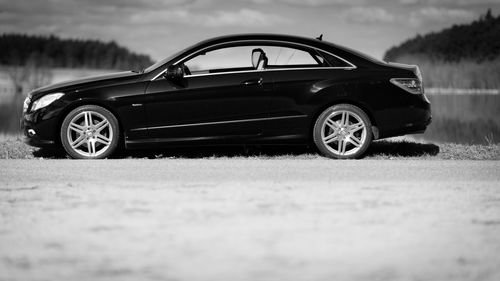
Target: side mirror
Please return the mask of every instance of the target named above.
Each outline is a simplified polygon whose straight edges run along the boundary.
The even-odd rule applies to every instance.
[[[258,68],[258,65],[261,60],[262,57],[264,53],[262,49],[258,48],[257,49],[253,49],[252,52],[251,56],[252,64],[253,68],[256,69]]]
[[[265,53],[262,49],[258,48],[253,50],[252,51],[252,57],[251,55],[252,62],[252,66],[257,70],[262,70],[267,68],[268,60],[268,59]]]
[[[176,65],[171,65],[167,67],[167,70],[163,75],[165,78],[171,81],[180,81],[184,76],[184,71],[182,66]]]

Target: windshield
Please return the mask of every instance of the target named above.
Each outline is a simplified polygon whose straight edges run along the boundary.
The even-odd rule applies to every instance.
[[[146,68],[143,72],[146,73],[151,71],[159,67],[172,59],[180,53],[181,52],[178,52],[166,58],[159,61],[158,61],[152,65]]]
[[[144,70],[143,72],[146,73],[152,71],[157,68],[163,65],[169,61],[173,59],[183,53],[192,48],[193,47],[190,47],[186,48],[177,52],[176,52],[168,57],[157,62],[145,69]]]
[[[169,61],[182,54],[183,53],[195,48],[203,43],[204,42],[200,42],[200,43],[194,45],[181,50],[164,59],[161,60],[146,68],[143,72],[146,73],[152,71],[157,68],[163,65]]]

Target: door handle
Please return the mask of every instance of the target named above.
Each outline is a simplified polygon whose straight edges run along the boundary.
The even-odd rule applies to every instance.
[[[264,78],[260,78],[258,79],[253,79],[242,82],[242,85],[246,86],[257,85],[262,85],[263,79]]]

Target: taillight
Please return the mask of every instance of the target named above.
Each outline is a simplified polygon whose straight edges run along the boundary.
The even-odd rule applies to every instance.
[[[417,78],[394,78],[390,79],[390,82],[399,87],[405,90],[410,93],[419,95],[424,94],[421,80]]]

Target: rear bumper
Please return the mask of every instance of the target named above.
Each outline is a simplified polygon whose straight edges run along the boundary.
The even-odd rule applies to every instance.
[[[380,124],[391,124],[388,126],[379,128],[380,130],[380,138],[384,138],[404,135],[409,134],[417,134],[424,133],[427,128],[432,122],[432,117],[430,103],[426,100],[403,108],[397,108],[385,111],[382,118],[386,120]]]
[[[386,131],[381,134],[381,138],[385,138],[410,134],[423,134],[431,123],[432,122],[432,118],[430,115],[429,118],[426,120],[422,122],[417,122],[405,124],[405,126],[401,128]]]

